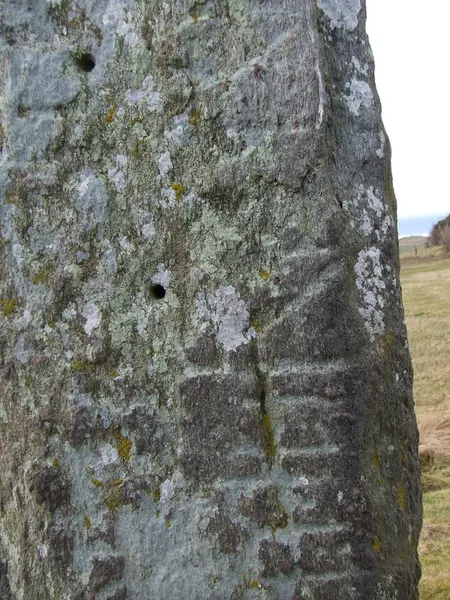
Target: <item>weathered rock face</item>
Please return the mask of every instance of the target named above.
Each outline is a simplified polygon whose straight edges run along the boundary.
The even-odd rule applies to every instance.
[[[411,600],[417,598],[420,497],[410,367],[399,288],[394,196],[391,183],[389,150],[373,80],[373,62],[364,28],[364,0],[36,0],[31,2],[7,0],[2,3],[1,254],[1,488],[0,596],[9,600],[142,600],[171,598],[187,600],[318,599]]]

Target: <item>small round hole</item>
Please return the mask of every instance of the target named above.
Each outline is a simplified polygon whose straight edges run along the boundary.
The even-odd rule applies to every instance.
[[[79,69],[85,72],[90,72],[94,69],[95,65],[95,60],[92,55],[88,53],[84,53],[76,57],[75,61]]]
[[[159,284],[156,284],[152,286],[151,291],[153,297],[157,299],[161,299],[164,298],[166,294],[166,290],[163,286]]]

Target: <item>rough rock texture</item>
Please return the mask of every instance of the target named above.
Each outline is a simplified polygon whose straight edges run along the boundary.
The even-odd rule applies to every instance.
[[[416,551],[421,521],[416,429],[411,392],[411,371],[399,289],[394,195],[391,183],[389,150],[373,80],[373,60],[364,30],[364,0],[6,0],[1,3],[1,260],[0,265],[1,479],[0,596],[8,600],[252,600],[414,600],[420,571]]]

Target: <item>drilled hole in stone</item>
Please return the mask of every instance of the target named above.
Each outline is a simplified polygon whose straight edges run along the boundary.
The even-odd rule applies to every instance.
[[[85,72],[90,72],[94,69],[95,65],[95,61],[93,56],[89,53],[85,53],[80,55],[75,58],[75,61],[79,69]]]
[[[159,284],[156,284],[152,286],[151,290],[152,296],[156,299],[160,299],[164,298],[166,294],[166,290],[163,286]]]

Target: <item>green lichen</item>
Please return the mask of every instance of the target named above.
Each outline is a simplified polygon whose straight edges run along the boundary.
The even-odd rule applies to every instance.
[[[381,541],[380,541],[379,537],[375,535],[372,539],[372,549],[376,552],[380,552],[382,547]]]
[[[113,486],[106,490],[103,500],[104,503],[110,512],[117,512],[122,505],[124,504],[122,496],[122,490],[118,487]]]
[[[43,284],[47,284],[49,281],[53,272],[53,268],[49,265],[42,268],[34,275],[32,280],[33,284],[34,285]]]
[[[116,432],[114,435],[116,442],[116,447],[119,457],[124,460],[129,460],[130,458],[132,445],[131,440],[124,436],[120,432]]]
[[[105,484],[101,481],[95,478],[91,479],[91,481],[95,487],[102,488],[104,485]]]
[[[15,301],[9,298],[2,298],[4,299],[0,299],[0,307],[5,317],[6,316],[10,316],[14,313],[15,307]]]
[[[72,371],[84,373],[93,371],[95,367],[93,363],[90,362],[86,359],[82,359],[78,360],[73,360],[71,366]]]

